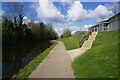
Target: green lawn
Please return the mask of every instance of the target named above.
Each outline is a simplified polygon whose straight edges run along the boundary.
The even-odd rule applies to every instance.
[[[39,54],[41,55],[39,55],[29,63],[29,64],[19,71],[19,73],[14,75],[12,78],[17,78],[16,80],[18,79],[19,80],[18,78],[26,78],[24,79],[27,80],[28,77],[32,71],[36,69],[36,68],[42,61],[49,53],[58,43],[59,42],[55,42],[51,47],[47,49],[42,53]],[[21,80],[22,79],[20,79],[20,80]]]
[[[78,41],[79,43],[79,40],[87,33],[81,33],[83,34],[74,35],[70,37],[58,39],[58,40],[63,42],[67,50],[70,50],[74,49],[79,48]]]
[[[79,57],[75,59],[75,60],[72,64],[76,78],[117,78],[118,76],[118,31],[110,31],[108,32],[101,32],[98,34],[96,39],[93,44],[92,48],[87,51],[86,52],[86,53]]]

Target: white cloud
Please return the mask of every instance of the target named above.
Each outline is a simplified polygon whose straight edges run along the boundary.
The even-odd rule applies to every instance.
[[[83,8],[83,6],[80,1],[75,1],[68,11],[67,10],[67,14],[68,20],[75,21],[79,21],[77,22],[82,21],[93,18],[97,18],[102,19],[109,17],[111,15],[113,15],[112,11],[109,11],[106,7],[102,5],[97,5],[99,6],[94,9],[96,10],[87,10]]]
[[[64,28],[58,27],[54,27],[55,31],[58,33],[58,37],[59,35],[60,37],[63,32]]]
[[[23,17],[23,24],[27,24],[32,20],[28,19],[25,15],[25,17]]]
[[[66,1],[64,1],[58,2],[63,6],[71,6],[72,5],[72,1],[70,0]]]
[[[33,3],[28,7],[32,8],[36,8],[35,9],[40,6],[38,4],[38,3],[35,2]]]
[[[112,9],[116,15],[117,14],[120,13],[120,1],[116,3],[112,6]]]
[[[32,19],[29,19],[25,16],[24,18],[23,16],[23,24],[27,24],[32,21],[30,20]],[[39,21],[35,20],[34,23],[39,23]]]
[[[57,32],[59,36],[64,33],[62,32],[66,29],[70,29],[72,34],[73,34],[77,31],[82,31],[84,30],[79,27],[75,25],[75,26],[63,27],[54,27],[55,31]]]
[[[36,9],[36,10],[38,17],[43,18],[43,19],[52,21],[57,22],[62,22],[64,19],[64,15],[62,15],[60,11],[55,7],[53,3],[47,0],[44,0],[44,2],[41,2],[41,0],[39,0],[39,5]]]
[[[71,26],[69,28],[72,32],[73,35],[76,31],[80,31],[81,30],[80,27],[76,26]]]
[[[81,26],[78,26],[73,23],[69,22],[63,24],[59,23],[56,25],[54,25],[58,27],[54,27],[55,31],[57,32],[59,36],[62,34],[65,29],[70,29],[73,35],[76,31],[88,31],[88,28],[94,25],[94,24],[85,25]]]
[[[103,19],[104,19],[110,16],[111,15],[113,15],[112,11],[110,11],[104,6],[100,5],[93,11],[95,12],[93,12],[95,16],[100,18]]]
[[[34,21],[34,23],[39,23],[39,21]]]
[[[48,1],[57,2],[71,2],[71,0],[50,0]]]
[[[73,35],[74,33],[74,32],[82,30],[81,27],[79,27],[74,24],[70,22],[68,22],[63,24],[57,23],[59,24],[55,25],[59,27],[54,27],[55,31],[57,32],[59,36],[62,34],[65,29],[70,29]]]
[[[0,11],[0,16],[4,15],[5,13],[5,11],[1,10]]]
[[[88,25],[86,25],[82,26],[82,27],[84,31],[88,31],[88,28],[94,25],[92,24]]]
[[[83,10],[83,5],[79,2],[81,1],[75,1],[68,11],[67,12],[68,15],[67,16],[69,20],[76,21],[83,21],[85,19],[84,15],[86,15],[87,12],[84,8]],[[84,18],[82,18],[83,16]]]

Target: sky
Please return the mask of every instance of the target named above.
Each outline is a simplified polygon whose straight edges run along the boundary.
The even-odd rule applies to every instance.
[[[33,22],[37,23],[40,22],[44,22],[46,24],[51,24],[53,25],[56,32],[60,35],[61,35],[65,28],[66,29],[70,29],[72,32],[73,35],[75,31],[87,30],[87,28],[91,26],[96,24],[102,20],[103,20],[107,19],[115,14],[111,9],[112,7],[115,3],[113,2],[82,2],[78,1],[64,2],[53,2],[46,0],[43,2],[39,0],[39,2],[23,2],[21,3],[25,6],[25,10],[24,23],[28,24],[31,21],[32,17],[36,18],[36,21]],[[2,14],[3,15],[8,14],[7,11],[8,8],[5,6],[7,6],[7,2],[3,2],[2,5],[2,10],[0,11]]]

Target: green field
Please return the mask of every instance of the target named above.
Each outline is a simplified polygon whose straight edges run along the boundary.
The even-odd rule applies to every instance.
[[[87,33],[81,33],[83,34],[74,35],[70,37],[58,39],[58,40],[63,42],[67,50],[71,50],[74,49],[79,48],[79,44],[78,44],[80,40],[81,38],[82,40],[82,37]]]
[[[101,32],[97,35],[96,39],[93,44],[91,49],[89,49],[86,53],[79,57],[75,59],[75,60],[72,64],[76,78],[117,78],[118,76],[118,31],[111,31],[107,32]]]

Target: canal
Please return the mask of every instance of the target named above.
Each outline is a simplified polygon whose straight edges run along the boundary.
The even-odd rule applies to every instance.
[[[48,42],[44,42],[40,43],[31,43],[27,44],[29,43],[25,44],[13,45],[2,46],[2,77],[5,78],[9,78],[13,76],[14,74],[18,73],[20,69],[24,68],[27,64],[41,53],[52,45],[52,43]]]

